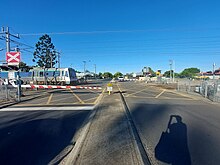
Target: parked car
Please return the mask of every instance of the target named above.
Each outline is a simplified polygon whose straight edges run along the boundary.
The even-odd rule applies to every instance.
[[[118,78],[119,81],[124,81],[124,77],[121,76],[119,77]]]

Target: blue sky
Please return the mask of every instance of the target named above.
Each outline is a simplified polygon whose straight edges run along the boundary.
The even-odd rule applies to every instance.
[[[0,26],[9,26],[12,33],[20,33],[22,38],[18,41],[34,47],[41,34],[48,33],[51,37],[54,44],[57,50],[61,50],[61,67],[68,67],[72,66],[78,70],[83,70],[83,61],[87,61],[86,66],[90,71],[94,71],[94,63],[97,67],[97,72],[101,72],[108,71],[113,72],[120,71],[124,73],[131,72],[139,72],[145,66],[149,66],[154,70],[161,69],[163,72],[169,69],[169,60],[175,60],[176,71],[179,72],[188,67],[197,67],[204,71],[212,70],[213,61],[216,63],[216,67],[220,67],[220,9],[219,11],[220,3],[218,0],[136,0],[67,0],[40,0],[36,1],[26,0],[8,0],[1,4],[0,17]],[[31,52],[22,51],[22,60],[30,65],[34,64],[32,61],[33,56]],[[0,60],[5,59],[5,51],[0,51]],[[5,48],[5,42],[0,39],[0,48]],[[34,48],[28,51],[34,51]]]

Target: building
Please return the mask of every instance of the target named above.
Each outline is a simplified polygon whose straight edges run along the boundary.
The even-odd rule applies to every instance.
[[[214,71],[214,75],[212,71],[202,72],[197,75],[196,78],[207,79],[205,78],[214,79],[212,78],[216,79],[220,79],[220,68]]]

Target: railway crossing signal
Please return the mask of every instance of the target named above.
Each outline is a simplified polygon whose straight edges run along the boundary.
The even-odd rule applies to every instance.
[[[19,65],[19,63],[21,59],[20,52],[6,52],[6,60],[9,66],[10,65]]]

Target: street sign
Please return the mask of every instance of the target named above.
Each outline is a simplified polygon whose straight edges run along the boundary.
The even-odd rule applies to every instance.
[[[107,86],[107,90],[109,94],[110,96],[110,94],[113,90],[113,85],[110,83],[108,83]]]
[[[20,52],[6,52],[6,60],[9,66],[10,65],[19,65],[20,59],[21,59]]]
[[[113,87],[107,87],[107,91],[110,91],[110,93],[113,89]]]

